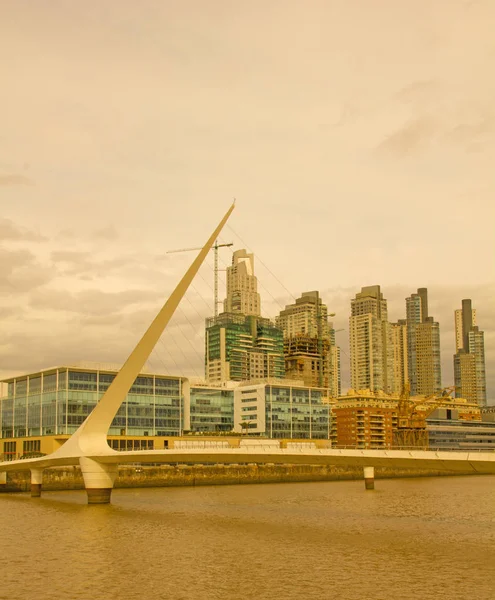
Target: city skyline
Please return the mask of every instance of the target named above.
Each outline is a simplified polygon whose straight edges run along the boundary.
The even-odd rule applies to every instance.
[[[298,2],[235,6],[222,2],[177,4],[121,0],[118,11],[104,10],[99,4],[9,0],[1,7],[0,40],[4,54],[15,58],[5,64],[0,109],[5,116],[0,149],[0,313],[1,317],[0,366],[3,376],[77,359],[124,361],[124,348],[148,325],[155,306],[167,293],[190,256],[165,254],[167,250],[201,245],[213,216],[237,196],[237,213],[222,239],[253,251],[296,298],[305,290],[318,289],[334,317],[336,329],[348,329],[349,301],[362,286],[380,284],[388,301],[390,322],[404,317],[404,299],[419,287],[428,287],[431,313],[441,325],[443,383],[453,382],[454,313],[463,298],[472,298],[485,339],[488,399],[495,399],[494,217],[492,164],[495,151],[494,89],[491,83],[493,2],[452,0],[429,3],[381,1],[379,10],[369,4],[315,2],[312,10]],[[182,328],[201,355],[206,304],[192,291],[193,310],[186,300],[171,330],[187,357],[167,338],[177,366],[163,349],[169,371],[194,367],[202,373],[202,360],[183,337]],[[265,316],[273,317],[294,298],[257,261],[259,279],[276,300],[262,289]],[[349,385],[347,331],[338,333],[344,390]],[[206,299],[214,295],[201,278],[194,284]],[[211,285],[211,269],[204,269],[203,276]],[[231,256],[219,250],[226,264]]]
[[[204,338],[196,326],[204,329],[204,318],[213,317],[213,302],[211,302],[211,313],[199,314],[196,307],[193,312],[187,310],[187,305],[170,327],[176,332],[168,338],[168,358],[162,351],[149,362],[150,367],[157,371],[180,376],[195,376],[201,378],[203,374],[204,358]],[[351,311],[347,308],[349,314],[345,315],[345,308],[342,304],[343,293],[340,289],[336,301],[335,290],[333,299],[326,300],[327,294],[332,294],[332,290],[319,294],[323,301],[329,304],[329,310],[336,310],[339,305],[343,309],[331,318],[336,321],[334,328],[339,334],[336,340],[337,345],[344,351],[341,358],[342,389],[343,393],[352,388],[350,378],[350,353],[347,324]],[[25,364],[30,364],[37,369],[43,369],[63,364],[91,361],[106,363],[118,363],[123,361],[125,357],[114,350],[96,349],[93,356],[70,353],[67,355],[62,347],[56,355],[61,358],[48,363],[39,358],[27,357]],[[440,340],[442,369],[448,373],[443,378],[443,385],[453,385],[454,381],[452,362],[452,355],[449,351],[450,347],[455,348],[457,335],[454,324],[457,318],[456,313],[457,309],[453,309],[451,317],[452,327],[446,326],[442,328],[442,322],[439,318],[442,332]],[[275,298],[261,282],[261,317],[269,318],[274,322],[281,311],[286,309],[284,302],[288,302],[287,297]],[[406,318],[406,295],[402,300],[402,310],[397,301],[401,289],[408,290],[410,286],[402,286],[394,291],[395,298],[393,304],[389,302],[388,322],[400,321]],[[200,345],[196,349],[196,357],[187,354],[187,345],[191,346],[191,340],[179,339],[188,336],[192,327],[196,328],[195,334]],[[0,376],[3,378],[29,372],[28,367],[16,369],[0,369]],[[143,328],[147,325],[146,321],[147,311],[141,311],[137,320],[131,318],[126,325],[133,323],[138,327]],[[192,293],[197,303],[202,302],[205,307],[208,299],[198,293],[198,288]],[[205,282],[205,276],[213,278],[213,266],[209,265],[201,277],[201,281]],[[227,281],[220,276],[220,298],[227,289]],[[490,373],[487,360],[487,398],[490,403]],[[87,324],[98,325],[98,317],[94,315],[87,318]],[[441,305],[433,299],[429,304],[435,312]],[[230,254],[245,253],[244,249],[233,248]],[[282,285],[271,272],[272,284]],[[62,309],[62,304],[55,303],[55,311]],[[212,286],[205,292],[207,296],[212,294]],[[221,258],[221,263],[226,267],[230,266]],[[451,339],[445,340],[446,335],[444,331],[448,332]],[[101,315],[101,324],[106,319],[105,315]],[[68,355],[74,357],[72,361],[66,359]],[[191,308],[191,299],[187,299],[187,303]],[[382,293],[389,295],[387,291],[382,289]],[[350,296],[346,305],[350,307]],[[125,294],[121,299],[125,304]],[[266,304],[270,307],[267,313]],[[491,332],[487,331],[487,339]],[[273,312],[275,305],[278,309]]]

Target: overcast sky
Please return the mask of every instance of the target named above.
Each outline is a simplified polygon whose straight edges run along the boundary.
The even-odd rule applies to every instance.
[[[495,174],[495,3],[491,0],[182,0],[84,0],[3,0],[0,4],[0,377],[79,360],[122,362],[194,256],[190,253],[166,255],[166,250],[202,245],[235,196],[237,207],[221,239],[256,253],[264,315],[272,317],[303,290],[319,289],[332,312],[342,348],[343,385],[348,387],[348,321],[351,297],[364,285],[381,284],[392,321],[405,316],[405,297],[424,285],[430,290],[430,312],[441,324],[443,385],[453,384],[453,311],[470,297],[485,335],[489,397],[495,402],[494,204]],[[210,258],[148,363],[157,372],[203,374],[204,318],[212,313],[213,262]],[[230,249],[221,250],[222,268],[231,260]]]

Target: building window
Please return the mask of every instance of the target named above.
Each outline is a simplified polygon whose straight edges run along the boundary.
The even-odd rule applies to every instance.
[[[17,442],[15,441],[12,441],[8,442],[4,442],[3,447],[4,456],[4,460],[14,460],[16,456],[16,446]]]
[[[40,452],[41,441],[39,440],[27,440],[23,441],[23,452],[24,454],[34,452]]]

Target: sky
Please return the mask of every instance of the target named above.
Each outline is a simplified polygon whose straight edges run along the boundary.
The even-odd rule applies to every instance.
[[[0,7],[0,378],[79,360],[121,364],[194,257],[192,252],[167,254],[167,250],[201,246],[235,197],[237,206],[220,240],[255,252],[264,316],[272,317],[302,291],[318,289],[332,313],[342,354],[343,389],[349,386],[348,325],[351,298],[365,285],[381,284],[392,321],[405,316],[405,298],[422,286],[429,289],[430,313],[440,322],[443,385],[453,384],[454,312],[464,298],[471,298],[485,339],[489,399],[495,404],[494,202],[495,182],[495,3],[491,0],[263,0],[241,1],[98,0],[3,0]],[[151,370],[201,376],[204,358],[204,319],[213,313],[213,257],[209,258],[149,361]],[[222,270],[231,260],[231,249],[219,250]],[[224,291],[224,273],[220,271],[220,290]]]

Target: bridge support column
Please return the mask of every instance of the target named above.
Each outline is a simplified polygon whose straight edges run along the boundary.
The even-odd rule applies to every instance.
[[[43,469],[31,469],[31,497],[35,498],[41,496]]]
[[[86,457],[80,457],[79,461],[84,481],[88,499],[88,504],[105,504],[110,503],[111,494],[116,477],[118,472],[118,468],[116,464],[105,464]]]
[[[373,490],[374,488],[374,467],[364,467],[363,469],[364,473],[365,487],[366,490]]]
[[[0,492],[4,491],[6,490],[7,478],[7,472],[3,471],[4,472],[0,472]]]

